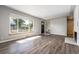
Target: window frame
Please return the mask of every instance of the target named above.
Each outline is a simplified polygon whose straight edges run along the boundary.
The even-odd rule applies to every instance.
[[[9,34],[20,34],[20,33],[25,33],[25,32],[21,32],[19,31],[19,26],[18,25],[16,26],[17,28],[16,28],[16,33],[13,33],[11,32],[11,24],[10,24],[10,21],[11,19],[17,19],[17,24],[19,23],[19,20],[18,19],[22,19],[22,20],[30,20],[32,23],[34,25],[32,20],[28,19],[26,17],[22,16],[21,17],[20,16],[18,17],[18,16],[11,16],[9,17]],[[30,32],[33,32],[33,26],[32,26],[32,31],[30,31]],[[24,18],[23,17],[24,17]],[[29,28],[29,27],[28,28]],[[29,30],[29,29],[28,29]],[[27,31],[26,32],[27,32]],[[29,32],[28,33],[29,33]]]

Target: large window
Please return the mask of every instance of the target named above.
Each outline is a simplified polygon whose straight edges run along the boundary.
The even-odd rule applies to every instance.
[[[10,17],[10,34],[22,33],[25,32],[23,33],[32,32],[33,26],[33,21],[29,20],[30,19],[26,19],[18,18]]]

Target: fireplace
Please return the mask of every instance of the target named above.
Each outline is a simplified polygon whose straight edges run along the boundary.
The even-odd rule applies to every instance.
[[[77,32],[74,32],[75,41],[77,42]]]

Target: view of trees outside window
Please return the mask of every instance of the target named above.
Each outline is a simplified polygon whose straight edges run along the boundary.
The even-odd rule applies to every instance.
[[[26,19],[26,20],[19,18],[10,18],[10,32],[16,34],[14,33],[27,32],[32,32],[33,25],[33,21]]]

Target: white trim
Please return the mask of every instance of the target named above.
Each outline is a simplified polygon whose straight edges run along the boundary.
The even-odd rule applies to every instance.
[[[18,38],[9,39],[2,41],[0,41],[0,43],[8,42],[11,41],[21,39],[26,37],[27,36],[22,36],[24,37]]]
[[[9,42],[7,41],[17,40],[15,39],[12,39],[8,40],[0,41],[0,43]]]
[[[4,40],[5,41],[0,41],[0,43],[9,42],[10,41],[17,40],[29,37],[34,36],[41,35],[39,34],[34,35],[36,34],[28,36],[25,35],[13,38]]]

